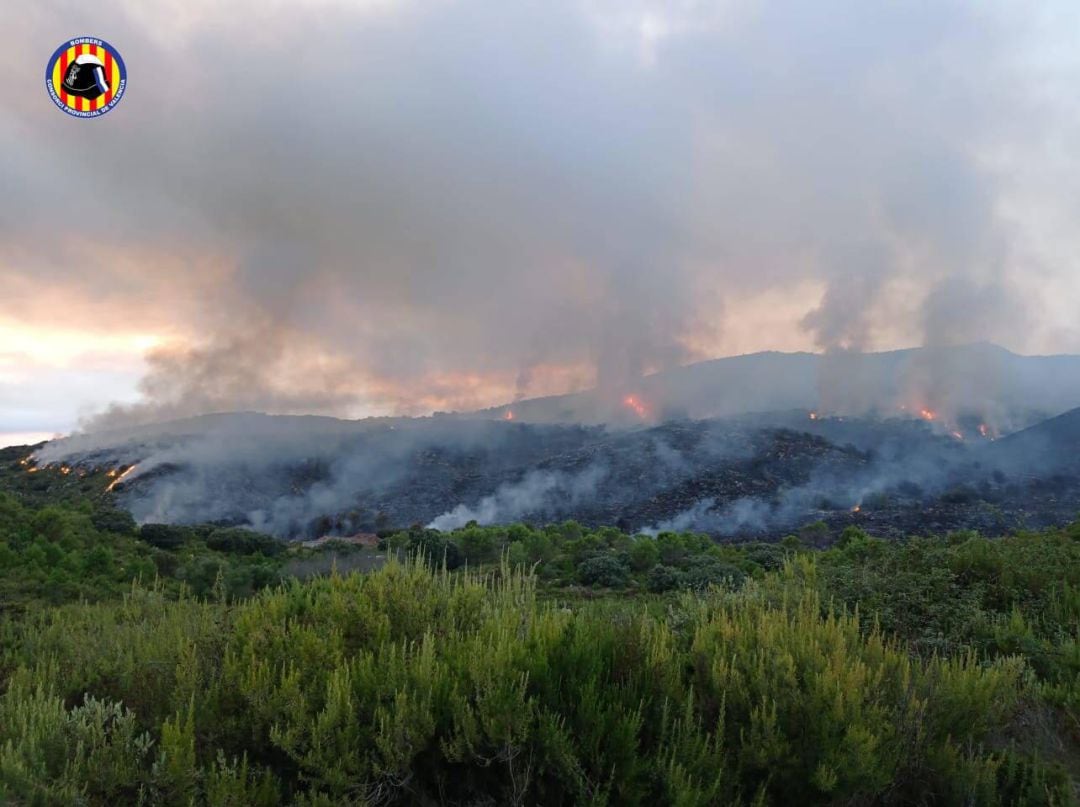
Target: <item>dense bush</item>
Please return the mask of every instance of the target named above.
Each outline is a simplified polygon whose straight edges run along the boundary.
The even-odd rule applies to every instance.
[[[137,526],[133,517],[127,511],[110,507],[101,507],[91,514],[91,520],[94,527],[99,531],[130,535],[136,532]]]
[[[0,796],[17,803],[308,804],[379,803],[632,804],[1069,803],[1066,774],[1004,740],[1033,695],[1018,656],[987,663],[972,655],[918,659],[852,615],[832,614],[808,584],[819,572],[806,558],[784,573],[740,590],[674,599],[663,617],[633,606],[614,610],[603,602],[581,602],[571,609],[537,598],[532,580],[505,570],[484,576],[430,570],[426,565],[391,565],[378,572],[290,585],[240,604],[165,599],[156,591],[136,590],[124,603],[67,607],[38,614],[8,628],[0,669],[8,670],[0,703]]]
[[[482,526],[472,523],[448,534],[417,528],[392,535],[389,546],[406,554],[419,549],[438,560],[446,553],[452,569],[459,561],[475,566],[496,564],[504,558],[513,566],[535,566],[541,579],[555,586],[575,583],[615,589],[661,590],[649,579],[658,564],[672,570],[665,586],[698,590],[713,585],[738,584],[742,579],[779,568],[795,549],[795,545],[754,544],[747,547],[719,545],[702,534],[663,532],[654,538],[646,535],[633,536],[609,527],[590,530],[572,521],[540,527],[522,525]]]
[[[817,565],[817,584],[833,599],[872,615],[887,633],[900,637],[914,652],[954,654],[971,650],[997,656],[1022,653],[1042,679],[1064,686],[1080,682],[1080,542],[1071,537],[1072,527],[990,540],[971,531],[938,538],[916,538],[892,543],[876,540],[858,531],[848,533],[842,544],[820,555]]]
[[[626,558],[618,554],[605,552],[592,555],[585,559],[578,568],[579,581],[587,585],[597,585],[612,588],[622,587],[626,582],[629,576],[629,568]]]
[[[197,595],[208,595],[218,585],[228,597],[247,596],[280,580],[280,554],[287,548],[277,540],[244,530],[208,530],[149,524],[136,530],[130,516],[108,507],[95,507],[91,501],[41,506],[27,505],[9,493],[0,492],[0,612],[18,612],[37,605],[119,598],[136,580],[149,584],[160,577],[171,592],[178,592],[182,584]],[[201,533],[208,535],[216,549],[199,540]]]
[[[407,532],[395,534],[389,541],[389,545],[401,558],[421,556],[432,567],[440,567],[444,565],[449,570],[458,569],[466,560],[457,542],[450,540],[442,533],[437,530],[416,527]]]
[[[260,553],[269,557],[281,554],[288,548],[282,540],[250,530],[241,528],[222,528],[213,530],[206,538],[206,545],[211,549],[222,552],[240,554],[251,554]]]
[[[658,564],[650,570],[646,581],[649,591],[656,593],[661,593],[673,590],[683,586],[683,574],[680,570],[673,567]]]
[[[18,495],[0,494],[0,804],[641,804],[1075,804],[1080,771],[1080,525],[989,540],[972,531],[886,543],[858,529],[847,529],[830,549],[827,526],[813,523],[778,544],[723,545],[699,534],[664,532],[654,538],[577,524],[478,526],[447,534],[419,527],[386,536],[387,554],[342,546],[327,552],[290,548],[244,530],[158,525],[135,529],[91,476],[18,470]],[[336,576],[334,568],[375,569],[388,555],[403,559],[368,575]],[[284,572],[317,578],[280,583]]]
[[[170,550],[179,548],[194,537],[194,532],[188,527],[157,523],[146,523],[139,528],[139,537],[148,544],[157,548]]]
[[[713,586],[727,586],[736,587],[745,579],[746,574],[734,564],[720,560],[716,558],[708,557],[699,562],[692,565],[681,575],[681,586],[694,590],[701,591]]]

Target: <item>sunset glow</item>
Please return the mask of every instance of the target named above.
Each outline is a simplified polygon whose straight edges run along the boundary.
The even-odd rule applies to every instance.
[[[641,378],[700,361],[765,351],[843,354],[991,340],[1019,353],[1080,351],[1069,301],[1080,295],[1080,280],[1067,259],[1077,250],[1073,160],[1044,144],[1078,142],[1080,119],[1068,111],[1078,65],[1039,56],[1074,51],[1067,26],[1032,26],[1029,39],[1005,36],[1028,22],[1022,10],[957,11],[956,24],[973,26],[951,49],[901,39],[917,11],[856,14],[871,46],[839,59],[836,42],[803,40],[813,34],[767,4],[751,13],[723,5],[708,14],[694,5],[556,4],[534,12],[478,4],[469,29],[481,41],[499,42],[512,30],[523,47],[480,49],[444,28],[454,9],[381,0],[279,4],[264,15],[253,2],[181,4],[183,9],[119,0],[108,10],[138,87],[138,46],[156,54],[155,72],[177,77],[176,94],[200,100],[183,114],[184,139],[150,96],[132,91],[101,126],[70,119],[43,103],[42,88],[18,81],[12,90],[7,211],[0,260],[0,435],[50,435],[103,424],[101,412],[150,420],[237,409],[359,417],[484,410],[514,401],[590,390],[650,389]],[[239,75],[283,37],[301,42],[290,81],[305,88],[303,125],[267,126],[260,110],[277,108],[282,87],[269,70],[252,72],[241,104],[228,84],[196,81],[192,63],[210,75]],[[10,75],[50,55],[30,53],[69,22],[47,5],[37,13],[8,15]],[[73,204],[75,189],[94,189],[78,227],[57,227],[57,212]],[[741,75],[755,75],[753,114],[732,116],[725,98],[742,97]],[[832,405],[833,379],[825,380],[816,419],[863,406],[860,396]],[[953,104],[925,91],[926,64],[950,78]],[[324,79],[329,76],[366,76],[349,105]],[[576,45],[558,56],[543,44],[544,19]],[[713,75],[696,61],[705,51],[724,53],[737,68]],[[658,399],[628,403],[615,404],[645,421],[665,411]],[[983,269],[988,244],[1017,258],[996,274]],[[951,423],[951,408],[936,398],[918,417]],[[69,146],[74,125],[89,139],[93,162]],[[507,113],[507,76],[521,94],[519,114]],[[905,100],[904,126],[866,109],[890,110]],[[980,91],[988,69],[1010,92]],[[900,41],[913,48],[901,66],[890,61]],[[265,31],[251,37],[254,13],[264,16]],[[912,394],[908,412],[928,406]],[[850,142],[866,152],[851,162]]]

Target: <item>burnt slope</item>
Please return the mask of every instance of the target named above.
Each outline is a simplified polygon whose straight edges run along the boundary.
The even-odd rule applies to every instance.
[[[446,418],[360,422],[294,419],[244,414],[191,420],[130,435],[111,447],[108,440],[77,440],[49,445],[40,454],[43,461],[60,459],[76,467],[134,468],[113,491],[139,521],[243,523],[287,538],[422,523],[451,529],[473,519],[486,523],[574,518],[589,524],[615,524],[628,529],[660,528],[670,524],[719,534],[768,534],[816,518],[836,519],[873,495],[914,507],[978,474],[972,463],[976,453],[919,421],[894,419],[807,419],[805,411],[723,419],[670,421],[650,428],[625,429]]]
[[[1020,473],[1034,473],[1073,472],[1080,471],[1080,407],[998,440],[986,450],[987,462],[1005,472]]]

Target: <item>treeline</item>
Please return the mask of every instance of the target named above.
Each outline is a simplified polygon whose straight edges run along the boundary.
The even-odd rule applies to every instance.
[[[281,541],[246,530],[211,526],[189,527],[149,524],[138,528],[129,514],[103,502],[82,501],[38,506],[22,503],[18,497],[0,490],[0,613],[16,612],[45,605],[119,598],[136,581],[151,585],[158,579],[164,590],[177,595],[181,589],[197,596],[210,596],[216,587],[231,598],[245,597],[281,581],[283,555],[288,547]]]
[[[409,554],[420,552],[454,569],[466,564],[476,567],[499,562],[504,556],[511,565],[534,566],[542,582],[561,587],[577,585],[658,593],[679,589],[704,590],[711,585],[740,583],[743,579],[779,568],[788,554],[802,545],[798,536],[792,536],[778,544],[762,543],[720,544],[704,534],[664,532],[657,536],[633,535],[613,527],[589,529],[573,521],[537,527],[521,524],[505,526],[478,526],[475,522],[447,534],[418,526],[392,535],[386,542],[388,548]],[[817,533],[818,526],[807,527],[807,533]]]
[[[248,530],[211,525],[183,526],[152,524],[137,526],[130,514],[117,506],[107,487],[115,479],[103,470],[90,471],[62,466],[36,468],[29,460],[30,447],[0,448],[0,614],[13,615],[32,608],[81,601],[118,599],[136,583],[158,586],[167,595],[223,596],[233,599],[246,597],[265,587],[278,584],[285,573],[287,545],[280,541]]]

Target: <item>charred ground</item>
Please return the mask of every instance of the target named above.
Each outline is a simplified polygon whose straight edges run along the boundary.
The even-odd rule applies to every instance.
[[[882,536],[935,533],[967,528],[993,533],[1065,523],[1080,513],[1080,469],[1076,464],[1080,410],[1001,439],[958,439],[937,425],[912,418],[810,418],[805,410],[718,419],[681,420],[632,429],[445,418],[348,422],[245,414],[199,419],[103,446],[84,446],[58,460],[46,450],[39,457],[90,476],[134,468],[111,492],[139,521],[248,525],[289,539],[391,529],[418,523],[449,529],[474,520],[485,523],[574,519],[588,525],[612,524],[626,530],[693,529],[722,538],[777,537],[810,522],[824,521],[829,536],[854,523]]]

